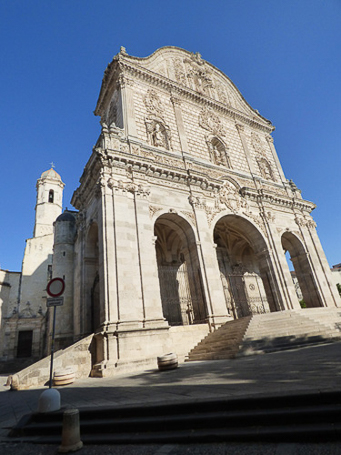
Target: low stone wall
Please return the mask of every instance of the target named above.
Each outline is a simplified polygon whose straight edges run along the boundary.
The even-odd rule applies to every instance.
[[[74,369],[76,379],[90,376],[91,366],[92,365],[90,347],[92,341],[93,335],[90,335],[65,349],[57,351],[54,356],[53,370],[59,370],[70,366]],[[45,385],[49,381],[50,373],[50,355],[13,375],[8,377],[8,385],[12,385],[12,388],[18,390]]]
[[[178,326],[172,326],[169,330],[169,334],[171,341],[172,351],[178,355],[178,359],[180,363],[184,361],[191,349],[195,347],[209,332],[209,328],[208,324],[196,324],[198,325]]]

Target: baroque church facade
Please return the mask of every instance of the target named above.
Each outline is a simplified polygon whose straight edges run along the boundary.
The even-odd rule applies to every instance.
[[[54,228],[52,276],[66,277],[65,305],[57,311],[56,346],[62,348],[92,333],[92,375],[103,376],[144,363],[155,362],[155,356],[173,350],[183,357],[207,334],[228,321],[254,314],[290,310],[301,310],[285,255],[289,253],[307,307],[338,307],[341,303],[311,215],[315,205],[304,199],[294,183],[285,178],[271,136],[274,126],[248,104],[231,80],[222,72],[196,54],[174,47],[164,47],[145,58],[131,57],[123,46],[105,71],[95,113],[100,118],[101,132],[71,201],[77,212],[57,210]],[[47,349],[51,325],[42,309],[41,319],[45,324]],[[57,187],[62,191],[61,177]]]

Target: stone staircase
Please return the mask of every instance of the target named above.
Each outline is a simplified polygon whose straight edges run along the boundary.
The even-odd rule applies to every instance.
[[[286,311],[254,315],[228,322],[214,332],[209,334],[196,346],[189,352],[187,361],[204,360],[214,360],[234,358],[240,356],[264,353],[296,348],[304,346],[341,340],[341,308],[314,308],[301,310]]]
[[[231,442],[293,442],[324,442],[341,440],[341,392],[334,392],[263,397],[251,397],[234,399],[204,400],[187,401],[180,403],[167,402],[158,404],[145,404],[108,408],[80,408],[79,413],[81,439],[85,445],[96,444],[145,444],[214,443],[222,441]],[[45,444],[60,444],[62,432],[63,410],[47,413],[34,413],[24,416],[10,432],[5,442]]]

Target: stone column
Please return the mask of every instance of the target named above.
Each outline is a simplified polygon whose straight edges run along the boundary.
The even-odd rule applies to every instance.
[[[175,115],[178,131],[179,136],[180,140],[181,148],[183,152],[189,152],[186,134],[183,121],[181,109],[181,100],[178,98],[172,95],[171,100],[173,104]]]
[[[257,173],[256,172],[252,158],[252,157],[248,149],[248,148],[244,132],[244,126],[240,124],[236,124],[236,127],[238,131],[242,144],[246,157],[250,171],[251,175],[255,175]]]
[[[279,173],[282,183],[286,183],[286,179],[281,165],[275,148],[274,145],[274,141],[272,137],[270,136],[266,136],[266,139],[268,143],[273,156],[274,160],[276,164],[277,169]]]
[[[159,287],[159,283],[157,265],[155,250],[155,240],[152,223],[150,218],[148,197],[149,193],[149,189],[138,185],[135,191],[135,206],[136,226],[137,244],[141,287],[143,306],[143,328],[151,328],[163,326],[167,327],[168,325],[163,316],[161,299]]]
[[[128,78],[122,73],[119,80],[121,90],[122,102],[123,118],[124,128],[125,134],[128,138],[131,137],[137,138],[136,123],[135,119],[133,89],[134,81]]]
[[[305,223],[305,235],[304,237],[307,248],[309,252],[311,267],[313,271],[315,280],[320,294],[320,299],[324,306],[329,307],[341,307],[341,300],[336,287],[333,282],[329,265],[326,258],[316,231],[316,225],[312,218]]]
[[[115,250],[116,248],[116,236],[114,224],[113,195],[111,181],[108,173],[105,177],[102,177],[101,186],[101,214],[100,219],[102,220],[101,231],[99,235],[103,239],[99,243],[102,247],[102,253],[100,257],[99,267],[104,271],[99,277],[104,281],[99,283],[102,292],[101,299],[102,306],[100,314],[101,320],[101,325],[105,327],[109,322],[117,321],[118,317],[117,302],[117,270]]]
[[[205,211],[197,205],[193,203],[193,207],[195,212],[197,228],[197,233],[199,240],[198,245],[198,253],[200,266],[202,273],[203,284],[207,306],[209,323],[213,326],[221,325],[232,317],[228,314],[223,287],[220,277],[220,272],[216,253],[216,249],[213,240],[211,230],[209,227]]]
[[[142,328],[144,319],[139,260],[134,198],[134,185],[129,183],[123,185],[115,183],[114,204],[115,236],[115,247],[112,252],[116,257],[117,289],[117,317],[119,330],[126,328]]]

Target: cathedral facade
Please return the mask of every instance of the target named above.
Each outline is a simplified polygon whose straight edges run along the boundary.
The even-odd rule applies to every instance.
[[[105,70],[95,114],[100,117],[101,132],[71,200],[78,213],[64,212],[55,222],[52,272],[54,277],[66,277],[66,292],[63,309],[58,310],[56,341],[61,348],[94,332],[92,347],[92,375],[101,376],[113,374],[117,369],[155,360],[155,356],[174,350],[182,357],[206,334],[228,321],[254,314],[296,309],[301,310],[286,258],[289,252],[307,308],[340,306],[340,300],[311,215],[315,205],[304,199],[294,183],[285,178],[271,136],[274,126],[250,106],[230,79],[222,72],[196,54],[174,47],[163,47],[147,58],[131,57],[123,47]]]

